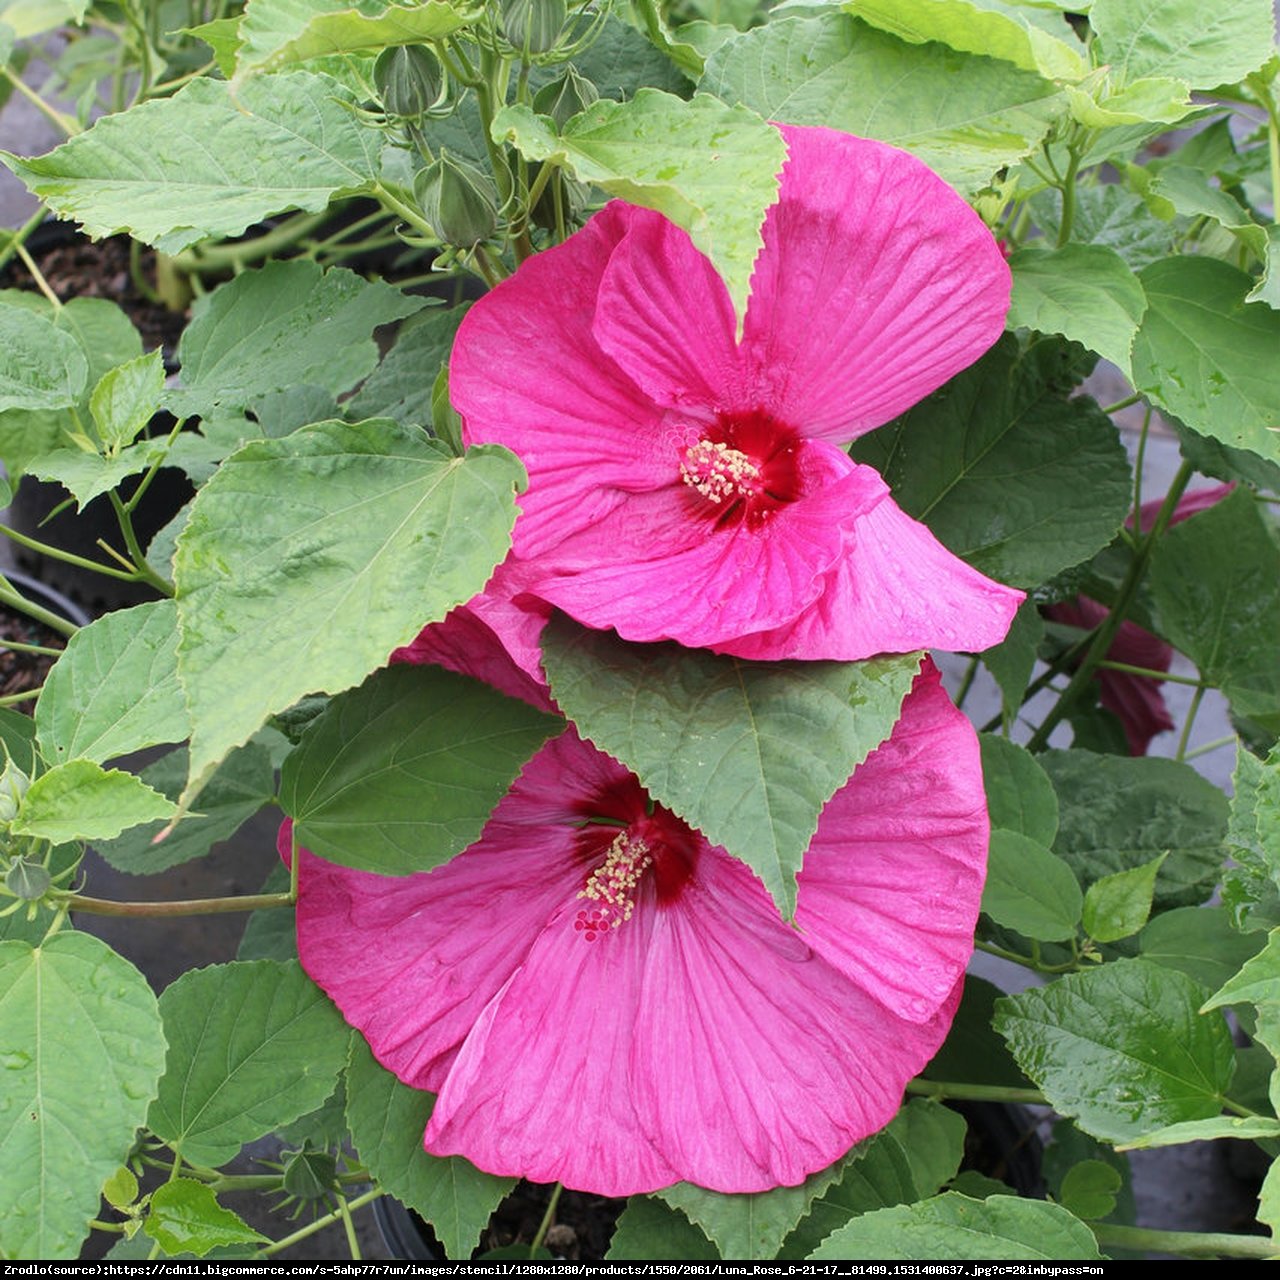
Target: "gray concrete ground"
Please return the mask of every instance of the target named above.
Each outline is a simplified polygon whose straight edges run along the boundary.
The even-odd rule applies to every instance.
[[[1235,1177],[1225,1144],[1196,1144],[1174,1150],[1132,1153],[1140,1223],[1147,1226],[1187,1230],[1240,1230],[1253,1214],[1247,1184]],[[206,859],[141,882],[96,861],[92,871],[93,891],[104,897],[188,898],[254,892],[275,862],[274,837],[277,815],[261,814]],[[189,967],[232,959],[244,924],[238,917],[220,916],[124,924],[116,920],[82,919],[78,924],[101,936],[139,966],[158,990]],[[0,145],[21,154],[40,154],[59,141],[55,128],[31,105],[16,95],[0,113]],[[1164,492],[1178,464],[1177,446],[1166,428],[1159,427],[1146,453],[1143,490],[1150,497]],[[0,168],[0,226],[20,226],[37,204],[7,170]],[[1212,694],[1201,708],[1192,738],[1193,746],[1230,733],[1224,700]],[[333,1227],[291,1250],[285,1257],[327,1259],[348,1257],[342,1230]],[[973,969],[1010,990],[1026,985],[1026,971],[979,955]],[[981,672],[966,705],[980,723],[999,709],[995,687]],[[1233,760],[1230,747],[1195,759],[1195,766],[1219,786],[1228,786]],[[1092,379],[1089,390],[1104,404],[1120,400],[1127,391],[1118,373],[1106,367]],[[245,1197],[235,1207],[275,1239],[292,1229],[261,1218],[261,1206]],[[360,1215],[361,1246],[366,1258],[388,1257],[367,1213]],[[1179,723],[1191,695],[1187,686],[1167,684],[1164,692]],[[1175,735],[1167,734],[1153,742],[1152,754],[1173,755]],[[1126,440],[1133,449],[1140,410],[1125,416]],[[963,665],[948,659],[945,671],[953,689]],[[1045,707],[1033,702],[1026,711],[1033,724]],[[9,562],[7,544],[0,544],[0,567]],[[1180,660],[1173,671],[1190,674],[1190,667]],[[252,1160],[245,1156],[242,1171],[253,1171]]]

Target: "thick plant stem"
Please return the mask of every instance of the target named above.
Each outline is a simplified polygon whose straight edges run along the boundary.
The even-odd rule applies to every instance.
[[[940,1082],[916,1078],[907,1083],[906,1092],[912,1095],[934,1098],[938,1100],[985,1101],[1029,1104],[1034,1105],[1048,1105],[1044,1095],[1038,1090],[1003,1086],[970,1084],[957,1082]]]
[[[1112,609],[1094,633],[1092,642],[1064,692],[1026,745],[1032,752],[1044,749],[1053,730],[1067,715],[1085,686],[1093,677],[1099,663],[1106,655],[1131,606],[1146,572],[1157,541],[1161,537],[1192,474],[1192,465],[1184,462],[1175,476],[1154,524],[1135,554]]]
[[[1190,1257],[1223,1257],[1269,1259],[1280,1257],[1280,1243],[1269,1237],[1236,1235],[1225,1233],[1182,1232],[1094,1222],[1088,1224],[1100,1246],[1114,1246],[1129,1249],[1178,1254]]]
[[[66,899],[70,910],[99,915],[133,917],[164,917],[249,911],[293,905],[289,893],[233,896],[221,898],[148,902],[106,900],[75,894]]]
[[[80,628],[75,624],[33,602],[29,601],[5,582],[0,575],[0,604],[16,609],[53,630],[69,638],[77,633]]]

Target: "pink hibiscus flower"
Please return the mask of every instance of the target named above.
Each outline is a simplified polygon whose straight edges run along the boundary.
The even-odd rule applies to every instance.
[[[1009,271],[991,234],[960,197],[920,162],[896,149],[824,128],[782,128],[789,150],[777,203],[768,211],[741,343],[725,284],[684,232],[656,213],[615,201],[561,246],[537,255],[473,307],[458,331],[449,378],[467,442],[499,442],[519,453],[531,476],[515,531],[514,554],[530,570],[530,589],[583,623],[641,642],[668,639],[754,659],[852,659],[929,647],[978,651],[1002,640],[1022,595],[970,569],[896,506],[878,472],[853,462],[841,446],[895,417],[979,357],[1001,334],[1009,296]]]
[[[1132,756],[1145,755],[1154,736],[1175,728],[1161,691],[1162,682],[1158,678],[1105,669],[1097,671],[1100,704],[1119,718]],[[1174,654],[1172,647],[1144,628],[1126,619],[1122,622],[1107,653],[1108,660],[1156,671],[1168,671]],[[1106,606],[1082,595],[1073,600],[1046,606],[1042,611],[1048,619],[1088,631],[1098,626],[1110,613]],[[1186,493],[1178,502],[1168,525],[1172,526],[1214,505],[1235,488],[1229,483]],[[1141,505],[1140,528],[1150,529],[1163,503],[1162,497]],[[1132,514],[1125,524],[1133,526]]]
[[[474,845],[436,870],[399,879],[352,871],[301,852],[297,940],[303,966],[366,1037],[377,1058],[407,1084],[438,1094],[424,1139],[428,1152],[463,1155],[484,1170],[613,1195],[650,1191],[683,1180],[730,1193],[797,1184],[894,1116],[906,1081],[937,1051],[954,1015],[981,896],[988,832],[977,739],[930,667],[917,680],[894,732],[827,805],[800,874],[795,925],[786,924],[752,871],[648,798],[633,775],[568,730],[533,757]]]

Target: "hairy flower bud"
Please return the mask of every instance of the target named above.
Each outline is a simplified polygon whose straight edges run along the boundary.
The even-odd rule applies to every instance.
[[[429,48],[419,45],[408,45],[385,49],[378,57],[374,67],[374,80],[384,108],[388,114],[417,121],[439,103],[445,87],[444,71],[439,61]]]
[[[579,74],[573,67],[569,66],[562,75],[539,90],[533,99],[533,109],[540,114],[550,116],[554,121],[558,129],[562,129],[568,120],[581,112],[598,100],[599,94],[594,84]]]
[[[51,886],[52,879],[48,870],[38,862],[25,858],[18,858],[9,869],[5,877],[5,885],[9,892],[18,898],[33,902],[42,898]]]
[[[543,53],[553,49],[560,37],[566,22],[567,12],[564,0],[501,0],[501,30],[514,48],[534,54]]]
[[[327,1152],[310,1150],[305,1148],[291,1156],[284,1168],[283,1189],[291,1196],[301,1201],[317,1200],[337,1187],[335,1157]]]
[[[492,179],[476,167],[441,150],[439,159],[419,173],[415,181],[415,196],[424,215],[444,242],[468,248],[487,237],[495,230],[497,215],[497,191]]]
[[[10,823],[16,816],[21,802],[30,784],[30,779],[10,758],[6,763],[3,771],[0,775],[0,823]]]

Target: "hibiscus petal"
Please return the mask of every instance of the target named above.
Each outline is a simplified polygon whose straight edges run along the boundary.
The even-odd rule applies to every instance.
[[[783,127],[790,155],[782,172],[780,198],[767,215],[744,328],[743,355],[763,405],[804,434],[844,443],[902,413],[986,351],[1001,334],[1009,302],[1010,272],[990,232],[956,192],[918,160],[895,148],[827,129]]]
[[[590,525],[626,499],[626,490],[664,481],[670,470],[670,446],[660,450],[662,413],[601,350],[592,332],[597,292],[612,251],[628,228],[619,206],[610,206],[564,244],[536,255],[471,309],[459,328],[450,365],[450,397],[463,418],[464,442],[505,444],[520,456],[532,477],[514,533],[516,554],[527,556],[544,552],[572,530]]]
[[[809,944],[894,1015],[913,1021],[930,1020],[948,997],[969,959],[985,874],[989,830],[978,740],[969,720],[953,706],[931,661],[927,660],[890,739],[874,751],[826,806],[798,877],[796,922]]]
[[[691,647],[724,645],[746,632],[780,626],[813,605],[832,571],[846,554],[854,523],[887,498],[887,487],[875,471],[852,463],[841,451],[819,442],[803,445],[815,488],[808,496],[775,510],[766,523],[755,529],[746,521],[717,528],[694,508],[702,500],[683,484],[630,500],[629,504],[556,550],[555,566],[575,571],[549,574],[537,581],[536,592],[589,627],[614,627],[623,638],[636,641],[672,639]]]
[[[367,1039],[377,1059],[407,1084],[437,1090],[457,1049],[485,1007],[519,965],[551,915],[582,888],[582,869],[574,847],[575,828],[582,816],[566,805],[564,779],[571,776],[588,794],[627,777],[626,770],[579,740],[572,730],[549,743],[529,763],[486,826],[479,842],[438,869],[407,877],[387,877],[330,864],[305,852],[300,868],[297,919],[299,957],[304,968]]]
[[[622,204],[618,216],[625,218],[629,229],[612,254],[601,281],[593,332],[602,349],[657,403],[673,409],[691,409],[699,421],[709,419],[713,408],[741,400],[741,375],[735,335],[735,315],[726,287],[709,260],[694,247],[688,235],[655,212]]]
[[[860,660],[883,652],[907,652],[921,647],[978,652],[1002,641],[1025,594],[986,578],[943,547],[925,525],[910,518],[888,496],[857,519],[852,544],[830,570],[814,603],[786,625],[713,645],[720,651],[758,660],[803,659]]]
[[[523,564],[508,556],[482,592],[449,613],[441,622],[426,626],[411,643],[392,652],[390,662],[435,663],[455,672],[481,680],[507,695],[521,699],[540,710],[555,711],[541,667],[540,636],[550,615],[550,604],[526,592],[528,574]]]
[[[481,1168],[614,1196],[649,1191],[682,1179],[725,1192],[751,1192],[798,1183],[890,1120],[900,1103],[902,1086],[937,1050],[955,1009],[949,1001],[928,1024],[901,1022],[850,984],[781,921],[761,885],[740,862],[707,848],[682,896],[665,910],[645,901],[622,927],[588,944],[572,928],[572,904],[551,921],[509,983],[486,1009],[450,1071],[435,1105],[424,1143],[433,1154],[462,1154]]]

